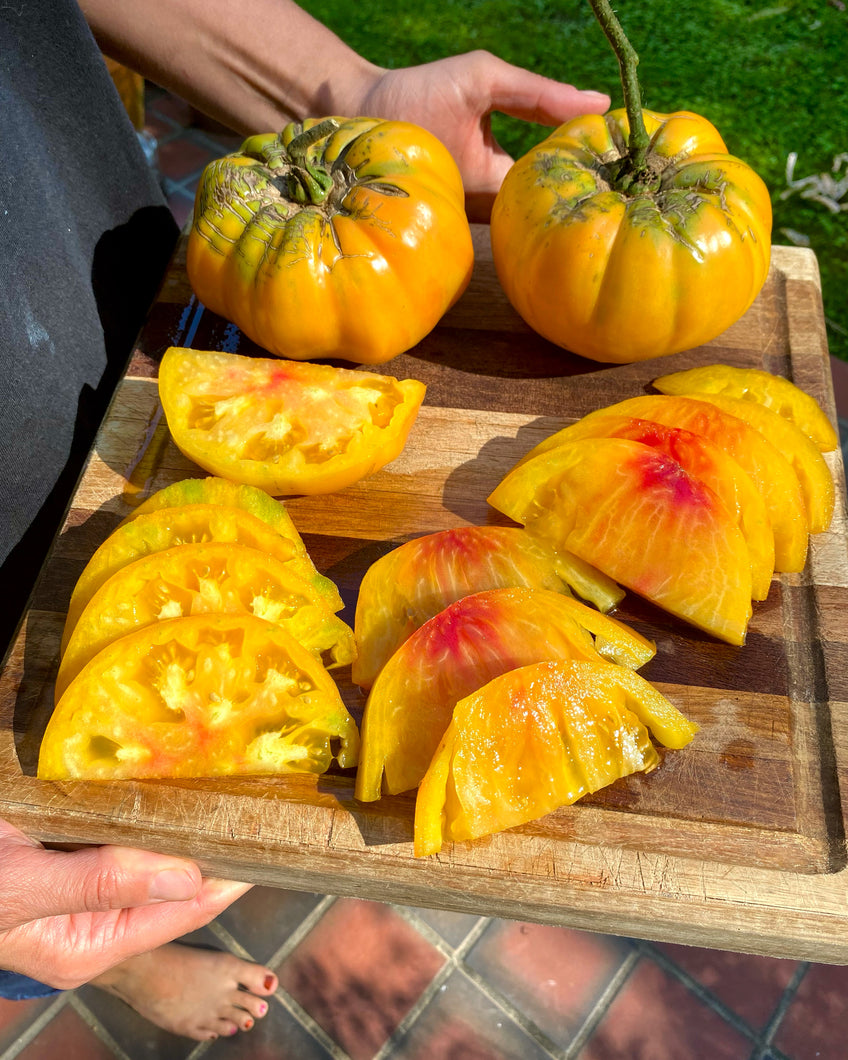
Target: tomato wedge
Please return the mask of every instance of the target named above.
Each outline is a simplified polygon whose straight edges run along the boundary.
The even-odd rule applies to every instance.
[[[60,696],[86,663],[111,642],[140,627],[165,619],[194,614],[253,614],[283,627],[316,657],[329,652],[334,666],[348,665],[356,654],[352,629],[325,606],[318,594],[283,562],[256,549],[237,545],[214,542],[181,545],[147,555],[121,568],[99,588],[81,614],[68,641],[56,680],[56,697]]]
[[[62,641],[64,651],[79,617],[95,593],[110,577],[129,564],[148,555],[181,545],[213,542],[251,548],[274,558],[309,585],[329,611],[342,608],[336,587],[316,572],[310,561],[299,554],[293,541],[278,534],[264,522],[244,510],[217,505],[197,504],[148,512],[116,529],[98,548],[77,581],[69,605]]]
[[[653,384],[661,393],[682,395],[713,394],[742,399],[766,406],[798,426],[823,453],[839,448],[839,437],[825,412],[814,398],[788,379],[761,369],[745,368],[723,364],[713,364],[667,374],[654,380]]]
[[[425,385],[415,380],[398,380],[390,376],[305,362],[262,358],[170,347],[164,354],[159,371],[159,395],[174,442],[185,455],[212,474],[264,489],[271,495],[332,493],[373,473],[400,455],[424,397]]]
[[[742,645],[752,611],[751,557],[734,515],[714,492],[657,448],[626,438],[586,438],[556,447],[514,468],[489,497],[489,503],[555,546],[569,549],[613,578],[678,617],[734,645]]]
[[[685,746],[698,730],[668,700],[636,673],[613,664],[588,661],[548,661],[517,668],[499,676],[455,705],[453,716],[417,794],[414,827],[414,852],[417,857],[437,853],[446,841],[468,841],[532,821],[632,773],[653,770],[660,760],[649,736],[649,728],[659,739],[673,729],[676,746]]]
[[[196,504],[205,504],[238,509],[260,519],[276,532],[290,541],[304,564],[304,575],[324,597],[333,612],[341,610],[344,605],[335,583],[317,571],[302,539],[283,501],[273,498],[265,491],[257,487],[237,483],[218,477],[211,476],[203,479],[187,479],[172,483],[153,494],[137,507],[133,513],[124,520],[121,526],[125,526],[137,518],[165,508],[173,509]]]
[[[108,780],[302,772],[323,773],[335,757],[342,768],[356,766],[359,740],[356,725],[343,704],[336,685],[319,661],[282,628],[258,617],[213,615],[171,619],[140,629],[117,640],[96,656],[62,695],[47,726],[40,753],[37,776],[46,780]]]
[[[456,702],[497,675],[521,665],[545,659],[578,658],[600,660],[600,648],[640,665],[652,657],[655,647],[625,625],[570,598],[549,590],[514,587],[484,591],[458,599],[419,628],[404,642],[381,671],[368,697],[362,723],[362,750],[354,794],[362,801],[378,800],[382,789],[393,794],[414,788],[422,778],[448,724]],[[598,640],[594,642],[589,630],[598,631]]]
[[[370,688],[381,668],[409,635],[444,608],[460,598],[483,590],[512,586],[525,586],[567,593],[568,589],[557,571],[557,558],[546,546],[518,528],[465,526],[426,535],[404,543],[371,564],[362,579],[358,594],[354,625],[358,654],[352,668],[352,681],[364,688]]]

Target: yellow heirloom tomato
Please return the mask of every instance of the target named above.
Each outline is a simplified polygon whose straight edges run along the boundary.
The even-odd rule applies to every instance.
[[[625,153],[629,127],[627,113],[622,109],[607,114],[579,117],[563,125],[514,165],[497,196],[491,219],[492,248],[498,276],[508,298],[527,323],[547,339],[575,353],[602,362],[625,363],[670,354],[697,346],[719,335],[747,310],[765,281],[770,263],[771,211],[769,193],[757,173],[729,153],[718,132],[706,119],[691,113],[662,114],[642,111],[650,142],[647,158],[648,180],[634,188],[621,187],[615,175]]]
[[[690,349],[717,336],[746,311],[764,283],[769,269],[772,213],[769,192],[760,177],[742,161],[730,155],[718,131],[707,119],[687,111],[665,114],[642,109],[636,69],[639,61],[608,0],[589,1],[618,58],[625,106],[603,115],[580,116],[566,123],[515,163],[505,178],[492,210],[491,237],[496,270],[507,296],[526,322],[544,337],[574,353],[602,362],[627,363]]]
[[[381,363],[417,344],[434,326],[467,286],[474,262],[460,171],[446,148],[429,132],[412,124],[361,117],[313,119],[287,125],[282,132],[251,136],[235,153],[210,163],[200,181],[187,251],[187,272],[196,295],[208,308],[235,323],[250,338],[274,354],[293,359],[336,357],[363,363]]]

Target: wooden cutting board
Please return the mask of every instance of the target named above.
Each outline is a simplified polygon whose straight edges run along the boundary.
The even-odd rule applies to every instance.
[[[528,826],[416,860],[412,854],[413,797],[397,796],[364,806],[355,802],[352,773],[272,779],[96,784],[39,782],[35,776],[39,740],[50,711],[63,614],[75,580],[95,548],[136,504],[171,481],[204,474],[174,448],[161,415],[155,378],[157,361],[168,344],[251,353],[257,348],[192,298],[178,250],[119,389],[0,681],[0,815],[38,839],[53,843],[126,843],[197,858],[207,873],[270,885],[560,924],[607,932],[829,962],[848,962],[848,877],[845,838],[848,731],[848,559],[843,468],[839,451],[826,456],[837,482],[837,510],[831,531],[815,537],[804,574],[775,578],[768,600],[756,605],[745,648],[732,648],[691,630],[628,593],[618,615],[658,642],[657,656],[642,672],[702,727],[689,749],[667,753],[655,773],[628,779]],[[656,362],[609,368],[563,353],[531,332],[506,303],[494,275],[486,228],[477,227],[477,262],[471,287],[436,330],[413,351],[376,370],[425,381],[428,395],[402,456],[370,479],[332,496],[290,499],[287,506],[318,567],[337,582],[347,605],[343,616],[351,625],[358,584],[370,562],[412,536],[460,525],[507,522],[487,506],[486,497],[507,470],[538,440],[592,410],[649,390],[654,375],[713,361],[766,368],[789,376],[835,416],[816,259],[805,249],[775,247],[769,281],[749,313],[710,345]],[[349,709],[360,718],[364,699],[344,672],[338,680]]]

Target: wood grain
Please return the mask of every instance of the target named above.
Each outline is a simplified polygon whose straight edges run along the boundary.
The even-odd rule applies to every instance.
[[[630,778],[533,824],[422,860],[412,858],[412,797],[398,796],[365,806],[353,798],[353,774],[177,783],[64,784],[39,782],[34,775],[40,737],[49,715],[64,611],[74,582],[95,548],[136,504],[167,483],[202,473],[171,444],[158,401],[155,365],[168,344],[256,353],[232,326],[204,310],[190,294],[180,250],[171,266],[103,427],[22,629],[0,679],[0,815],[44,842],[121,842],[196,857],[208,873],[266,884],[577,926],[589,929],[834,963],[848,962],[848,886],[844,794],[848,780],[848,560],[843,466],[838,451],[827,458],[839,488],[833,528],[814,539],[805,572],[775,579],[767,601],[755,605],[746,647],[734,649],[686,627],[628,593],[619,616],[658,642],[657,656],[642,672],[702,727],[694,743],[682,752],[666,752],[654,774]],[[506,303],[495,278],[485,228],[477,227],[475,273],[467,293],[418,347],[376,370],[425,381],[428,395],[402,456],[378,474],[331,497],[291,498],[286,503],[318,567],[338,582],[351,624],[359,581],[370,562],[408,538],[451,526],[506,522],[485,503],[488,493],[518,458],[543,437],[595,408],[647,391],[655,374],[716,361],[780,371],[815,396],[835,420],[816,260],[806,249],[775,247],[769,281],[747,315],[710,344],[657,362],[607,368],[560,351],[531,332]],[[351,712],[360,717],[364,698],[343,673],[338,682]]]

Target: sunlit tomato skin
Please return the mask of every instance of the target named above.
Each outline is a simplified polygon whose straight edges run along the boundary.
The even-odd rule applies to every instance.
[[[419,628],[401,645],[378,675],[367,701],[362,724],[362,750],[354,794],[362,801],[378,800],[382,789],[393,794],[412,789],[419,783],[448,724],[457,701],[505,671],[542,659],[574,659],[601,660],[601,654],[624,660],[628,666],[641,666],[654,655],[655,646],[624,625],[559,592],[525,587],[510,587],[479,592],[457,599]]]
[[[356,724],[344,706],[335,683],[318,660],[281,627],[254,616],[201,615],[158,622],[120,638],[93,658],[61,697],[48,724],[40,752],[38,776],[46,780],[107,780],[194,777],[327,771],[334,757],[343,768],[357,765],[359,739]]]
[[[274,496],[333,493],[370,475],[400,455],[425,395],[425,384],[370,372],[309,363],[171,347],[164,353],[159,370],[159,395],[174,442],[185,455],[211,474],[262,489]]]
[[[414,854],[421,857],[439,852],[444,841],[469,841],[532,821],[636,771],[651,771],[660,760],[648,731],[667,746],[681,747],[690,742],[697,730],[661,693],[633,671],[608,663],[576,660],[541,662],[509,670],[460,701],[419,788],[414,820]]]
[[[409,123],[363,118],[312,119],[287,125],[280,134],[253,135],[234,153],[208,165],[199,183],[187,252],[187,272],[197,296],[208,308],[235,323],[250,338],[274,354],[293,359],[340,358],[361,363],[379,364],[417,344],[434,326],[467,286],[473,266],[473,249],[459,170],[446,148],[430,132]]]
[[[540,588],[567,593],[567,587],[558,573],[556,555],[521,529],[489,526],[464,526],[429,534],[404,543],[374,562],[366,571],[359,588],[354,625],[358,652],[352,668],[352,680],[363,688],[370,688],[380,670],[394,652],[414,631],[449,605],[462,597],[486,590],[514,586]]]
[[[498,277],[511,303],[530,326],[553,343],[582,356],[604,362],[625,363],[666,355],[697,346],[719,335],[748,309],[765,281],[770,263],[771,211],[769,192],[760,177],[745,163],[731,156],[717,131],[705,118],[686,112],[667,114],[642,111],[651,143],[647,160],[655,183],[650,191],[616,191],[611,170],[626,152],[629,124],[624,109],[572,119],[517,161],[507,175],[495,201],[491,219],[492,249]]]

